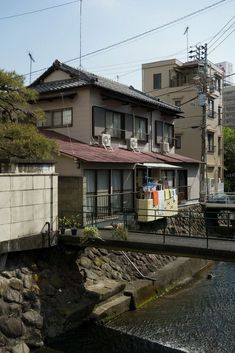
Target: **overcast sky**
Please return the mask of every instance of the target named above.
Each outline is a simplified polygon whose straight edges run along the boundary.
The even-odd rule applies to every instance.
[[[227,61],[233,63],[233,72],[235,68],[235,0],[224,0],[214,7],[159,30],[153,31],[149,34],[119,46],[82,59],[82,68],[92,72],[116,80],[119,75],[118,81],[141,89],[141,64],[169,58],[176,58],[182,61],[186,61],[187,55],[187,36],[183,34],[188,25],[189,28],[188,35],[189,45],[208,42],[209,59],[213,62]],[[0,0],[0,22],[1,44],[0,67],[6,70],[14,70],[18,73],[23,74],[29,73],[29,59],[28,52],[31,52],[35,61],[33,65],[33,71],[49,67],[56,58],[63,62],[75,58],[79,58],[80,50],[80,1],[72,2],[72,0],[6,0]],[[201,0],[197,1],[181,0],[176,1],[172,0],[82,0],[82,51],[83,55],[116,43],[173,21],[201,9],[219,2],[219,0]],[[67,3],[67,5],[43,11],[16,17],[6,18],[6,17]],[[75,67],[79,67],[79,59],[68,64]],[[33,80],[43,72],[39,72],[32,75]],[[26,83],[29,83],[29,76],[26,76]],[[217,36],[212,40],[219,31],[221,37]]]

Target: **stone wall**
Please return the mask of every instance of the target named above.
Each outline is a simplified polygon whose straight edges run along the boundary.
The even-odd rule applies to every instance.
[[[158,278],[163,284],[167,277],[163,269],[176,269],[178,261],[175,257],[117,251],[109,251],[105,249],[87,248],[81,252],[68,248],[55,247],[47,249],[14,254],[8,254],[6,262],[4,258],[0,258],[1,269],[0,274],[0,353],[28,353],[32,349],[42,346],[47,338],[53,338],[77,327],[86,320],[91,318],[97,304],[101,304],[108,297],[121,293],[133,283],[137,283],[140,278]],[[182,276],[184,272],[182,263],[179,271]],[[176,281],[178,275],[176,271],[172,281]],[[145,281],[145,288],[148,283],[153,286],[151,280]],[[91,290],[95,287],[97,291]]]

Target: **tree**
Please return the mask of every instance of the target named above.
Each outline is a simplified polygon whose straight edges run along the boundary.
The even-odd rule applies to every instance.
[[[225,176],[225,187],[227,191],[235,191],[235,129],[226,127],[224,127],[224,156]]]
[[[38,130],[36,126],[38,121],[42,120],[44,118],[44,114],[41,110],[34,107],[33,103],[35,103],[38,97],[37,92],[24,86],[24,78],[14,72],[7,72],[3,70],[0,70],[0,159],[8,159],[12,157],[23,159],[38,160],[51,158],[51,153],[56,150],[56,143],[42,135]]]

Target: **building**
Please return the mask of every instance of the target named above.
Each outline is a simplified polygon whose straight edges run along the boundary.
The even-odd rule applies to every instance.
[[[223,90],[224,111],[224,125],[231,128],[235,128],[235,86],[225,86]]]
[[[150,94],[155,97],[159,97],[169,104],[174,104],[182,108],[183,112],[180,119],[177,119],[175,123],[175,148],[178,153],[195,159],[204,160],[207,166],[205,174],[205,180],[204,191],[211,193],[218,191],[224,185],[220,183],[223,179],[223,145],[222,122],[222,111],[223,107],[222,94],[223,71],[215,65],[208,62],[207,66],[201,61],[195,61],[183,63],[175,59],[160,61],[148,63],[142,65],[142,77],[143,91]]]
[[[40,93],[38,104],[45,112],[46,118],[40,125],[41,132],[56,140],[59,147],[59,156],[56,156],[56,170],[59,174],[59,210],[67,212],[71,209],[84,214],[84,204],[86,213],[91,213],[88,209],[98,212],[112,212],[135,208],[136,198],[141,197],[141,192],[144,184],[153,179],[162,180],[168,179],[169,188],[178,190],[178,195],[181,200],[198,199],[199,195],[199,162],[194,159],[175,154],[174,143],[174,121],[181,112],[180,108],[145,94],[133,88],[84,71],[80,71],[62,63],[55,61],[52,66],[30,85]]]
[[[225,81],[225,85],[232,85],[233,83],[233,64],[229,62],[225,61],[224,62],[216,63],[216,64],[219,68],[223,70],[224,74]]]

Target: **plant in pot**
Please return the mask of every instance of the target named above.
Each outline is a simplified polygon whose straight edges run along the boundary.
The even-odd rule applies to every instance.
[[[64,235],[65,234],[65,230],[69,228],[70,228],[70,219],[68,217],[62,216],[64,217],[59,217],[58,222],[58,227],[61,235]]]
[[[116,224],[114,224],[113,227],[112,236],[115,238],[122,240],[127,240],[128,233],[128,229],[126,228],[124,224],[120,223]]]
[[[100,230],[95,226],[86,226],[82,231],[82,236],[81,241],[84,243],[88,241],[89,240],[94,239],[98,239],[103,240],[101,234]]]
[[[70,218],[70,222],[71,234],[73,235],[77,235],[77,231],[81,224],[80,225],[80,220],[79,215],[72,215]]]

